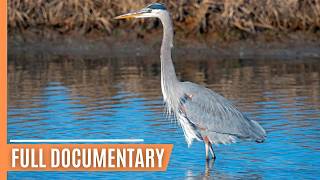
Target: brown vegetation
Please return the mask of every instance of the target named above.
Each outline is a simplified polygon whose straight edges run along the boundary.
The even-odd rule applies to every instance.
[[[203,34],[216,36],[235,35],[242,35],[255,34],[266,31],[277,32],[308,31],[314,33],[319,32],[320,26],[320,0],[208,0],[190,1],[182,0],[178,1],[166,0],[162,0],[168,7],[172,14],[177,32],[185,35],[192,34]],[[117,28],[120,26],[130,27],[140,34],[158,27],[158,23],[155,20],[154,23],[144,23],[144,20],[131,22],[117,21],[112,18],[117,15],[141,8],[147,4],[155,1],[147,0],[94,0],[90,1],[84,0],[10,0],[8,3],[8,29],[11,34],[16,32],[52,30],[64,34],[77,33],[81,34],[100,33],[105,33],[109,35],[115,35],[120,30],[125,31],[126,28]]]

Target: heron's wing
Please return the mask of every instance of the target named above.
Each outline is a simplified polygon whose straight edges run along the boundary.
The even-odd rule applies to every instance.
[[[227,135],[231,135],[243,139],[251,139],[260,141],[263,141],[266,135],[265,130],[255,121],[250,120],[242,113],[230,102],[226,99],[220,95],[209,89],[190,82],[182,82],[181,85],[183,90],[186,94],[186,98],[181,102],[184,107],[185,114],[191,122],[199,128],[204,129],[210,132]]]

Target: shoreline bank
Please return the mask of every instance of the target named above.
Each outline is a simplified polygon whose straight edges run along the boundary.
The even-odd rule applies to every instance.
[[[19,54],[28,54],[35,55],[39,54],[58,55],[68,55],[76,57],[89,57],[87,58],[112,57],[149,56],[159,53],[161,42],[161,34],[157,34],[153,39],[147,38],[136,39],[138,38],[119,37],[91,38],[76,36],[64,36],[56,37],[52,39],[48,38],[34,38],[36,37],[27,38],[24,36],[8,36],[8,55]],[[302,37],[296,36],[296,38],[291,38],[269,41],[258,39],[249,39],[230,42],[216,41],[201,41],[193,39],[182,39],[176,38],[173,51],[173,56],[191,56],[196,58],[233,59],[281,59],[285,60],[290,59],[320,59],[320,42],[311,38]]]

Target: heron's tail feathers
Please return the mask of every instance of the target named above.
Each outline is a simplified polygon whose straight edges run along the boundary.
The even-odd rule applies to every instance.
[[[238,133],[227,133],[219,131],[208,131],[209,135],[210,138],[209,138],[213,145],[214,144],[228,144],[238,142],[239,140],[252,141],[256,141],[257,143],[261,143],[265,141],[266,137],[266,131],[255,121],[249,120],[249,122],[250,122],[246,128],[242,129],[244,131],[242,131]]]
[[[251,124],[252,122],[250,129],[251,130],[250,134],[250,138],[254,140],[258,143],[263,143],[265,140],[267,136],[266,132],[261,126],[258,122],[251,120]]]

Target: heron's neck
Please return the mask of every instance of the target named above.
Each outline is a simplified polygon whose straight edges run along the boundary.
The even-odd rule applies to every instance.
[[[162,80],[166,81],[167,82],[171,82],[173,83],[177,81],[177,77],[176,76],[174,67],[172,62],[171,53],[171,49],[173,46],[173,28],[171,18],[169,14],[170,13],[167,13],[160,17],[160,19],[163,25],[163,38],[161,48],[161,52],[160,56],[161,60],[161,74]]]
[[[161,52],[160,56],[161,60],[161,86],[164,99],[168,104],[171,110],[172,106],[177,103],[171,101],[174,101],[172,97],[176,97],[175,91],[176,93],[177,89],[177,87],[178,81],[176,76],[174,67],[172,61],[171,54],[171,50],[173,43],[173,28],[171,18],[169,14],[170,13],[164,13],[160,18],[161,21],[163,26],[163,38],[161,48]]]

